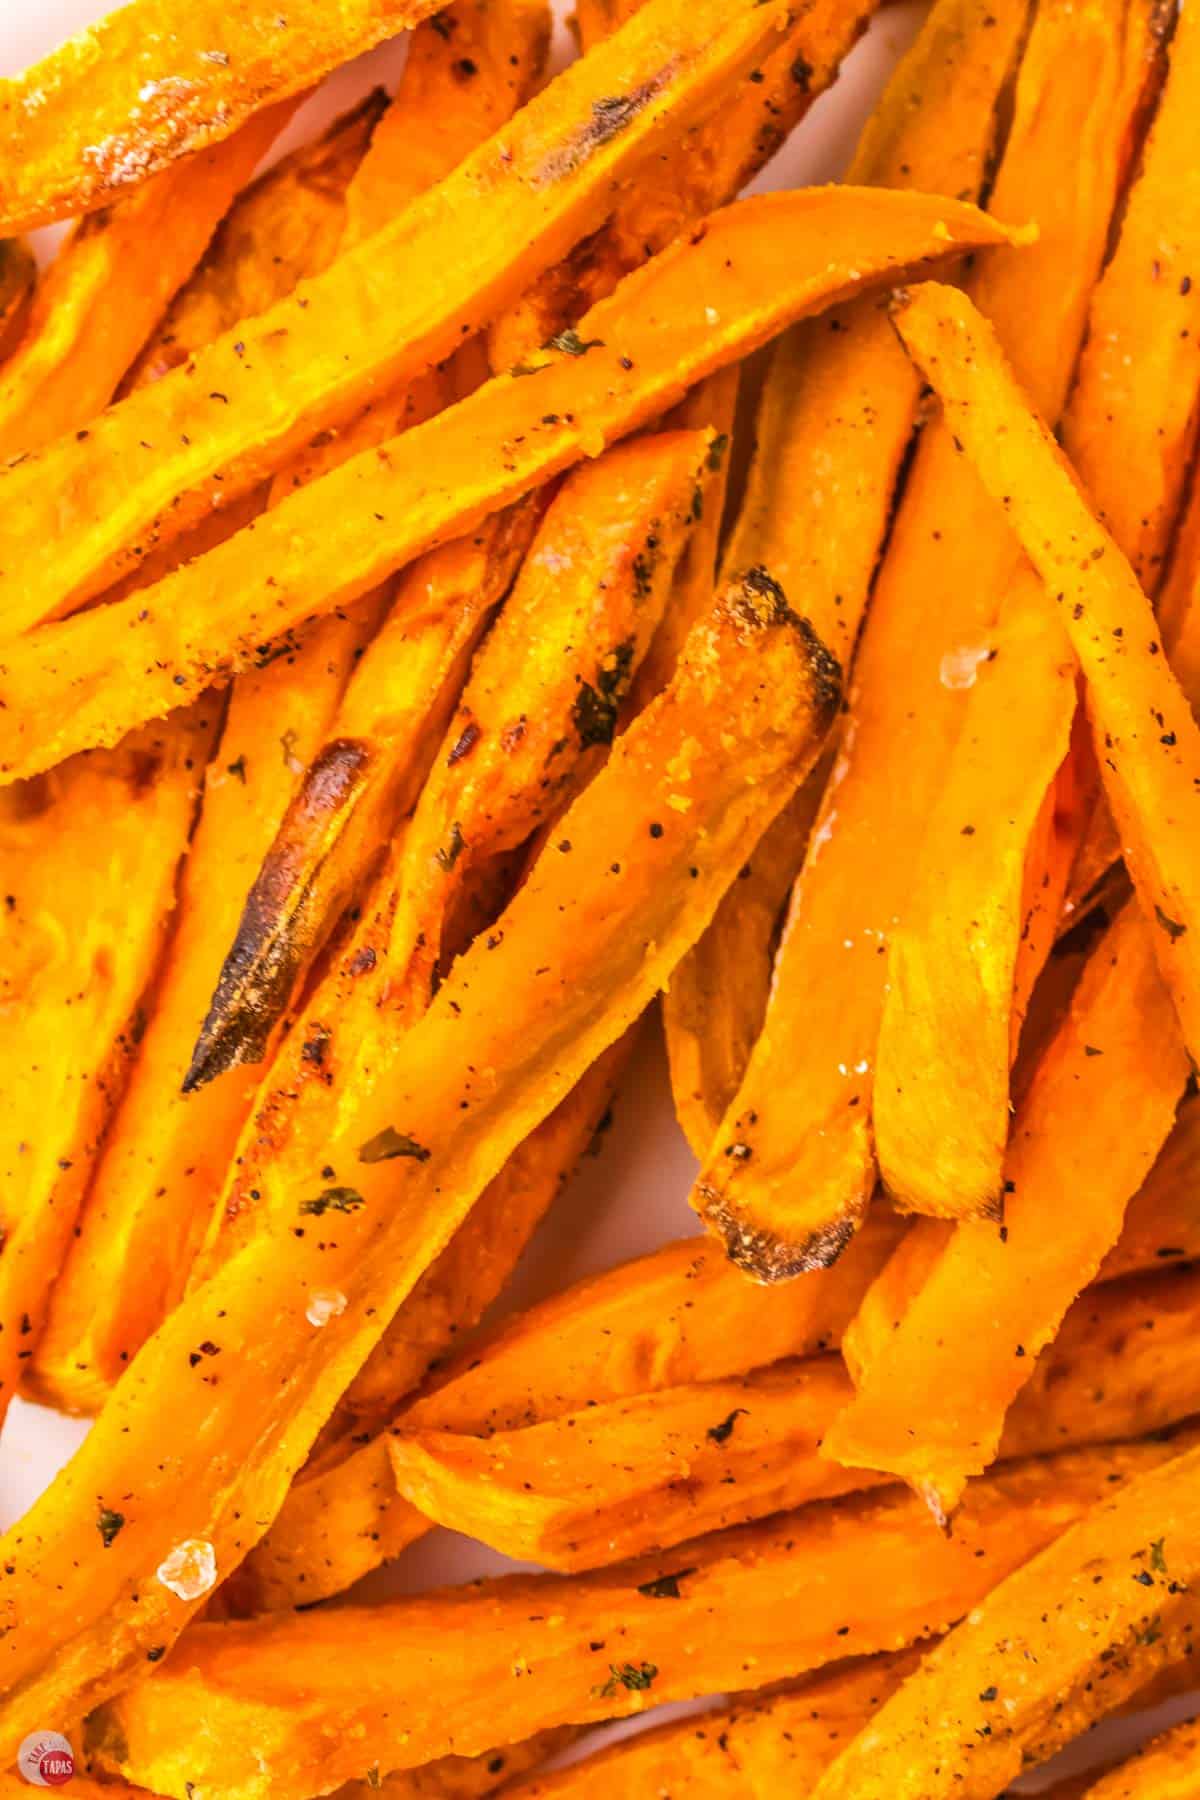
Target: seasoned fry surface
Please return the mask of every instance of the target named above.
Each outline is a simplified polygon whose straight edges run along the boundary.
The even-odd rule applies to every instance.
[[[945,0],[872,19],[879,0],[578,0],[296,0],[133,0],[0,87],[0,1504],[36,1488],[57,1426],[27,1401],[91,1417],[72,1458],[0,1535],[0,1793],[72,1779],[83,1794],[206,1800],[630,1796],[630,1800],[1007,1800],[1115,1712],[1109,1759],[1054,1800],[1188,1800],[1197,1782],[1192,1728],[1145,1745],[1143,1711],[1196,1688],[1200,1383],[1200,860],[1200,509],[1194,491],[1200,398],[1200,27],[1182,0]]]

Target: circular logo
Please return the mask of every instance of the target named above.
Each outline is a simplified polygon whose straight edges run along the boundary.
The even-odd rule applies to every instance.
[[[60,1733],[52,1731],[39,1731],[27,1737],[20,1746],[17,1762],[19,1772],[28,1783],[41,1787],[56,1787],[66,1785],[75,1775],[74,1754],[69,1740]]]

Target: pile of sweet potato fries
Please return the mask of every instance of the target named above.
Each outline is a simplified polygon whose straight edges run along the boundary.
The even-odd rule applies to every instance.
[[[876,0],[578,0],[575,58],[551,80],[548,0],[292,0],[286,10],[213,0],[136,0],[0,90],[0,993],[0,1390],[95,1419],[85,1444],[0,1545],[0,1793],[31,1735],[68,1736],[80,1794],[288,1800],[324,1795],[992,1800],[1107,1715],[1200,1687],[1200,537],[1200,12],[1165,0],[936,0],[864,129],[844,184],[737,198],[836,77]],[[677,1117],[701,1165],[691,1199],[705,1230],[489,1326],[484,1320],[604,1117],[659,997]],[[542,1569],[367,1605],[340,1597],[437,1525]],[[1124,1764],[1051,1789],[1057,1800],[1190,1800],[1200,1793],[1200,1732],[1184,1724]],[[350,57],[409,32],[401,78],[254,176],[305,95]],[[540,1772],[593,1726],[677,1700],[727,1701]],[[44,271],[19,233],[79,215]]]

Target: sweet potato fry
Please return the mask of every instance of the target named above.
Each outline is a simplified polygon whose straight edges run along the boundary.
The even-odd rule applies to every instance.
[[[1088,1800],[1195,1800],[1200,1793],[1200,1724],[1193,1720],[1179,1725],[1141,1748],[1135,1755],[1095,1783],[1083,1788]]]
[[[1069,645],[1035,589],[1035,608],[1008,605],[973,653],[969,679],[977,683],[949,771],[927,822],[919,872],[888,947],[887,988],[880,1020],[872,1113],[881,1179],[900,1206],[935,1217],[997,1216],[1002,1196],[1004,1154],[1010,1124],[1009,1071],[1024,1013],[1013,1010],[1018,945],[1033,934],[1038,897],[1025,894],[1027,856],[1045,801],[1068,751],[1076,702],[1076,666]],[[1038,936],[1047,951],[1053,942],[1060,908],[1052,907]],[[1005,741],[1010,753],[998,761],[995,751]],[[1062,863],[1064,885],[1070,852]]]
[[[942,429],[923,433],[877,581],[861,642],[841,748],[783,933],[764,1031],[695,1189],[697,1207],[756,1279],[778,1280],[837,1256],[861,1217],[876,1183],[870,1116],[889,936],[906,903],[917,860],[912,852],[944,774],[963,719],[964,695],[947,683],[991,625],[1021,556],[1018,547]],[[1036,216],[1041,236],[1033,249],[994,255],[971,280],[980,304],[1021,358],[1024,374],[1052,418],[1064,400],[1146,86],[1151,77],[1152,8],[1110,0],[1086,13],[1066,3],[1039,7],[1018,74],[1011,128],[990,204],[998,217]],[[1048,166],[1064,169],[1063,181],[1045,182]]]
[[[1113,1279],[1135,1271],[1200,1257],[1200,1207],[1197,1203],[1196,1179],[1200,1154],[1200,1106],[1191,1095],[1182,1101],[1174,1126],[1144,1184],[1129,1205],[1120,1237],[1101,1265],[1098,1279]]]
[[[818,1454],[822,1438],[853,1392],[840,1358],[783,1361],[752,1374],[598,1405],[549,1422],[483,1437],[398,1423],[388,1442],[393,1469],[402,1497],[439,1524],[465,1533],[509,1555],[565,1571],[589,1568],[670,1545],[707,1531],[879,1484],[887,1477],[832,1466]],[[1200,1355],[1193,1346],[1200,1319],[1200,1276],[1184,1271],[1133,1278],[1080,1297],[1006,1419],[1001,1456],[1031,1455],[1145,1435],[1180,1423],[1200,1407]]]
[[[1182,8],[1173,26],[1166,76],[1134,181],[1122,212],[1119,237],[1090,306],[1088,332],[1061,434],[1065,450],[1104,521],[1148,593],[1158,589],[1195,442],[1197,423],[1197,374],[1189,348],[1200,325],[1200,283],[1195,280],[1200,249],[1200,184],[1195,175],[1200,146],[1196,99],[1200,86],[1200,20]]]
[[[698,505],[698,514],[677,566],[668,603],[632,686],[630,707],[634,714],[668,684],[686,639],[697,620],[709,611],[717,581],[718,557],[728,490],[728,447],[733,433],[741,372],[738,364],[732,364],[697,385],[663,423],[674,429],[708,429],[713,435],[706,486]]]
[[[346,227],[349,191],[389,107],[386,92],[375,88],[359,105],[335,120],[319,138],[290,152],[248,187],[224,215],[208,249],[185,287],[153,319],[153,333],[143,332],[143,344],[121,387],[121,396],[153,382],[184,363],[236,323],[262,314],[306,277],[326,267],[336,255]],[[140,198],[115,208],[117,219],[138,209],[161,185],[154,181]]]
[[[719,99],[727,85],[749,70],[790,14],[785,0],[730,10],[725,0],[650,0],[645,10],[607,44],[566,70],[447,177],[392,222],[248,326],[223,335],[186,366],[104,414],[83,443],[68,437],[4,476],[0,548],[0,617],[10,632],[68,611],[121,576],[132,561],[196,522],[214,503],[227,504],[285,464],[317,434],[353,420],[375,391],[392,391],[445,358],[604,216],[612,186]],[[22,574],[15,545],[44,542],[39,579]]]
[[[1103,870],[1106,835],[1087,831],[1100,801],[1100,776],[1084,729],[1056,780],[1051,777],[1076,708],[1061,666],[1074,661],[1060,623],[1046,608],[1038,575],[1027,561],[1008,589],[998,629],[1035,634],[1041,655],[981,666],[948,780],[924,831],[920,880],[889,947],[888,994],[879,1041],[873,1115],[880,1172],[901,1203],[931,1213],[983,1211],[999,1191],[1010,1115],[1008,1065],[1030,988],[1053,942],[1068,885],[1078,891]],[[1116,249],[1093,294],[1078,380],[1063,418],[1063,441],[1078,452],[1077,474],[1153,592],[1191,454],[1200,376],[1189,346],[1200,321],[1200,294],[1183,271],[1200,261],[1200,211],[1179,175],[1200,151],[1200,26],[1189,16],[1172,39],[1167,80],[1121,221]],[[1007,795],[996,788],[998,772],[1012,783]]]
[[[423,1020],[397,1038],[388,1064],[352,1096],[314,1164],[290,1155],[271,1165],[263,1231],[168,1316],[118,1385],[77,1456],[0,1547],[0,1756],[45,1716],[76,1717],[139,1671],[146,1651],[172,1643],[217,1577],[231,1572],[269,1525],[328,1414],[406,1296],[507,1159],[646,1006],[713,910],[743,843],[763,830],[805,773],[838,695],[829,656],[767,582],[731,586],[693,636],[670,687],[617,741],[606,766],[563,817],[570,858],[548,846],[501,919],[497,946],[477,942],[455,965]],[[60,1576],[95,1526],[97,1494],[121,1497],[122,1524],[84,1589]],[[170,1553],[201,1542],[196,1580],[165,1585],[155,1575]],[[692,799],[686,812],[666,804],[671,792]]]
[[[387,633],[355,686],[372,699],[371,675],[390,686],[387,725],[356,732],[347,718],[363,701],[352,694],[327,752],[315,762],[255,883],[189,1067],[186,1085],[195,1087],[239,1063],[262,1061],[271,1032],[361,880],[364,861],[421,794],[405,838],[386,951],[388,1005],[401,1013],[423,1010],[444,946],[445,925],[458,896],[490,860],[514,852],[595,768],[597,750],[611,742],[628,686],[660,619],[671,577],[689,529],[712,437],[695,432],[658,433],[621,446],[567,478],[459,698],[465,662],[530,540],[536,516],[523,507],[484,525],[484,548],[471,541],[448,552],[449,561],[469,564],[475,579],[450,596],[432,595],[414,618],[407,589],[424,598],[436,555],[408,572]],[[401,627],[408,645],[391,641]]]
[[[550,1725],[635,1713],[666,1700],[794,1675],[844,1656],[903,1646],[939,1631],[980,1602],[993,1586],[1109,1494],[1112,1481],[1157,1469],[1173,1456],[1165,1444],[1147,1444],[1076,1453],[1011,1466],[975,1485],[953,1538],[929,1533],[919,1558],[911,1555],[920,1503],[896,1488],[695,1540],[673,1553],[578,1577],[513,1577],[363,1609],[351,1607],[190,1628],[177,1657],[103,1708],[91,1722],[91,1743],[102,1767],[178,1794],[186,1777],[236,1800],[298,1796],[357,1774],[371,1755],[381,1768],[410,1766],[453,1748],[461,1754]],[[298,1658],[305,1664],[305,1708],[298,1713],[288,1699]],[[202,1738],[185,1723],[202,1715],[208,1725]],[[1168,1519],[1168,1558],[1177,1531]],[[1138,1594],[1143,1619],[1149,1596]]]
[[[340,1108],[388,1059],[390,1042],[425,1013],[444,944],[450,908],[475,875],[516,848],[590,773],[615,732],[620,701],[659,615],[710,443],[704,433],[676,433],[638,440],[573,473],[552,505],[508,605],[477,659],[411,820],[380,876],[367,913],[330,978],[313,995],[267,1076],[233,1162],[192,1280],[202,1280],[261,1226],[259,1201],[271,1189],[267,1165],[283,1156],[321,1158]],[[190,1082],[240,1058],[243,1039],[275,997],[248,957],[244,995],[232,984],[217,999],[189,1072]],[[572,854],[571,840],[556,840],[555,854]]]
[[[839,656],[851,656],[889,516],[894,486],[914,419],[918,384],[901,366],[885,316],[876,301],[864,301],[824,320],[799,326],[776,346],[758,410],[755,452],[747,488],[726,554],[728,570],[761,562],[776,571],[786,591],[804,591],[810,614]],[[748,859],[749,875],[732,887],[709,931],[676,971],[662,1007],[677,1115],[696,1155],[703,1160],[741,1083],[765,1014],[779,916],[801,863],[828,769],[819,771]],[[996,100],[1006,85],[1027,21],[1023,0],[998,10],[971,0],[943,0],[896,71],[868,124],[847,177],[850,182],[978,197],[991,147]]]
[[[257,1083],[234,1077],[201,1098],[180,1093],[180,1080],[236,924],[241,901],[306,764],[324,740],[348,676],[380,616],[383,594],[323,623],[293,655],[246,674],[234,687],[187,866],[169,955],[159,973],[145,1043],[99,1162],[76,1242],[57,1282],[32,1377],[38,1392],[67,1410],[93,1412],[168,1306],[178,1299]],[[423,173],[473,146],[500,104],[511,104],[532,82],[540,65],[540,5],[502,9],[513,28],[503,69],[498,69],[490,40],[501,26],[497,9],[490,32],[471,30],[475,9],[452,15],[481,59],[470,83],[480,117],[437,108],[464,82],[452,73],[457,51],[434,23],[419,27],[384,133],[370,134],[381,107],[374,96],[317,142],[285,160],[242,196],[129,381],[146,383],[217,334],[290,292],[306,272],[321,268],[387,197],[399,201]],[[475,554],[456,570],[480,592],[504,590],[521,545],[499,520],[486,522]],[[410,655],[406,675],[417,684],[434,676],[432,654],[423,660]],[[447,656],[452,693],[459,661]],[[429,383],[422,400],[434,403],[437,383]],[[247,496],[257,510],[265,495]]]
[[[1158,614],[1162,629],[1163,641],[1173,668],[1194,712],[1200,711],[1200,584],[1200,484],[1193,482],[1180,522],[1166,575],[1158,599]]]
[[[101,208],[180,158],[224,140],[268,104],[302,93],[338,65],[413,25],[434,9],[426,0],[343,0],[335,9],[301,0],[285,16],[164,0],[132,0],[19,76],[0,83],[0,219],[5,230],[21,229]]]
[[[249,889],[188,1065],[184,1086],[189,1093],[236,1066],[263,1063],[276,1028],[310,967],[419,793],[462,685],[472,651],[516,573],[536,523],[536,513],[518,508],[486,519],[474,536],[430,553],[405,571],[381,630],[367,649],[319,748],[312,757]]]
[[[1147,1175],[1168,1133],[1187,1078],[1187,1061],[1149,940],[1151,931],[1132,904],[1112,927],[1088,965],[1065,1022],[1039,1063],[1016,1123],[1006,1169],[1003,1221],[965,1220],[954,1229],[891,1336],[886,1354],[868,1362],[856,1399],[826,1435],[824,1453],[853,1467],[885,1468],[921,1490],[941,1516],[953,1511],[968,1477],[984,1469],[996,1452],[1005,1413],[1067,1309],[1118,1237],[1126,1203]]]
[[[184,702],[197,688],[277,653],[304,621],[368,592],[390,570],[479,522],[580,459],[643,424],[700,379],[752,349],[794,319],[923,261],[1012,239],[1013,233],[968,206],[916,195],[865,190],[811,189],[743,201],[711,219],[701,242],[674,247],[626,279],[619,291],[535,365],[532,377],[501,376],[449,411],[293,495],[252,527],[136,597],[81,614],[6,645],[0,680],[0,772],[10,780],[45,767],[77,748],[114,740],[135,722]],[[716,300],[723,322],[718,332],[706,317]]]
[[[723,102],[625,185],[612,216],[556,265],[551,265],[495,323],[489,334],[489,357],[495,370],[510,368],[610,294],[625,275],[735,197],[774,154],[814,100],[834,82],[841,62],[876,8],[876,0],[815,0],[798,12],[756,69],[729,93]],[[604,5],[578,13],[579,34],[584,54],[591,54],[645,6]]]
[[[1079,1731],[1124,1702],[1160,1668],[1193,1655],[1200,1614],[1188,1583],[1194,1584],[1200,1540],[1200,1450],[1192,1447],[1106,1497],[1074,1526],[996,1587],[883,1707],[814,1788],[816,1800],[990,1800],[1024,1769],[1046,1759]]]
[[[1189,1046],[1200,1045],[1200,870],[1197,866],[1193,815],[1200,800],[1200,729],[1163,654],[1151,607],[1117,545],[1096,520],[1057,446],[1021,393],[989,326],[958,291],[929,283],[916,291],[896,319],[902,338],[939,393],[948,425],[967,450],[986,490],[1016,532],[1051,596],[1081,666],[1098,761],[1158,959]]]
[[[747,1694],[732,1706],[654,1728],[550,1775],[530,1777],[511,1788],[511,1800],[606,1800],[615,1792],[625,1800],[659,1800],[673,1792],[686,1793],[690,1800],[760,1800],[769,1795],[804,1794],[830,1762],[839,1744],[857,1732],[918,1662],[912,1651],[851,1662],[817,1674],[772,1695]]]
[[[16,347],[25,328],[37,275],[36,263],[32,251],[22,238],[0,239],[0,359],[8,358]]]
[[[0,1260],[0,1415],[6,1410],[37,1344],[51,1281],[65,1258],[87,1175],[143,1028],[142,1004],[172,905],[178,858],[186,846],[200,780],[221,710],[212,698],[191,708],[177,729],[141,731],[102,759],[80,758],[18,792],[0,824],[0,862],[5,892],[3,1006],[8,1045],[6,1077],[0,1089],[4,1253]],[[103,843],[103,856],[89,857],[85,900],[81,903],[79,844]],[[47,832],[42,815],[50,808],[70,829]],[[124,804],[113,806],[114,787]]]
[[[471,1215],[413,1287],[332,1419],[312,1459],[289,1493],[274,1527],[223,1587],[220,1596],[229,1616],[247,1615],[314,1601],[343,1591],[424,1533],[428,1522],[398,1497],[388,1459],[386,1434],[372,1436],[387,1424],[397,1405],[480,1318],[502,1290],[530,1236],[587,1147],[625,1069],[637,1026],[601,1056],[550,1116],[522,1144],[484,1192]]]
[[[726,1111],[737,1092],[766,1015],[774,954],[782,911],[819,806],[829,761],[826,757],[748,856],[703,937],[673,973],[661,1003],[675,1114],[696,1158],[705,1158]]]
[[[1141,1186],[1128,1204],[1119,1237],[1102,1262],[1094,1278],[1099,1283],[1200,1258],[1200,1208],[1196,1200],[1196,1170],[1200,1147],[1200,1110],[1192,1097],[1181,1102],[1175,1124]],[[923,1219],[914,1222],[865,1294],[857,1312],[843,1334],[840,1347],[856,1386],[862,1386],[953,1236],[954,1227],[951,1221]]]
[[[230,138],[146,183],[137,193],[79,222],[39,282],[22,341],[0,375],[0,444],[7,456],[38,450],[102,412],[182,282],[191,274],[228,207],[294,109],[286,102],[257,114]]]

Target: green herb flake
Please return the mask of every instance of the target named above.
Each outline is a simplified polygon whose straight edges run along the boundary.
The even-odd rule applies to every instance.
[[[465,846],[465,840],[458,822],[454,821],[451,827],[447,844],[435,851],[435,860],[444,872],[449,873],[454,867]]]
[[[1152,1542],[1150,1546],[1150,1567],[1152,1571],[1163,1574],[1167,1574],[1167,1565],[1165,1557],[1165,1538],[1161,1538]]]
[[[358,1153],[360,1162],[372,1164],[405,1157],[424,1163],[430,1159],[431,1152],[412,1137],[389,1125],[362,1145]]]
[[[707,455],[707,466],[711,472],[716,473],[720,471],[729,445],[729,434],[721,433],[714,438]]]
[[[712,1427],[708,1428],[706,1435],[708,1439],[721,1446],[731,1437],[738,1417],[747,1414],[747,1409],[738,1407],[734,1409],[724,1420]]]
[[[101,1505],[99,1509],[97,1523],[105,1550],[110,1547],[126,1523],[125,1516],[120,1512]]]
[[[546,348],[558,351],[572,357],[582,357],[592,348],[605,347],[605,341],[600,339],[583,340],[574,328],[569,327],[549,338]]]
[[[621,1686],[630,1691],[645,1691],[651,1687],[659,1672],[657,1666],[647,1662],[636,1665],[629,1663],[609,1665],[610,1675],[608,1680],[592,1689],[594,1695],[604,1698],[612,1698]]]
[[[1173,942],[1185,935],[1188,927],[1181,922],[1171,918],[1157,903],[1154,910],[1157,921]]]
[[[382,1786],[382,1778],[379,1764],[375,1763],[366,1773],[366,1785],[373,1790],[380,1790]]]
[[[696,1572],[695,1566],[691,1566],[639,1585],[637,1591],[645,1597],[657,1599],[681,1599],[680,1582]]]
[[[318,1217],[330,1212],[350,1213],[366,1205],[363,1196],[356,1190],[347,1186],[335,1186],[324,1189],[316,1198],[300,1202],[299,1210],[300,1214]]]

